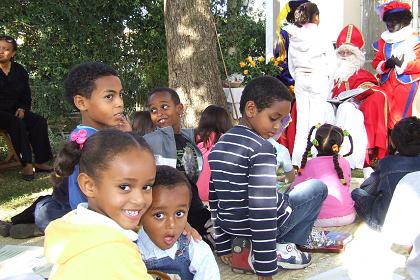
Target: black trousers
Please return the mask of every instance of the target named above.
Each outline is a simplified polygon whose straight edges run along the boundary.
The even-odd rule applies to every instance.
[[[48,135],[48,128],[46,119],[41,116],[30,111],[25,111],[24,119],[20,119],[11,113],[0,111],[0,128],[5,129],[10,136],[12,144],[23,167],[28,163],[32,163],[32,150],[35,156],[35,163],[43,163],[52,159],[52,153]]]

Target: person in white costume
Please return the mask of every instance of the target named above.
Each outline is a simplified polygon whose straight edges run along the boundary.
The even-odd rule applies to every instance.
[[[295,80],[295,91],[297,114],[297,119],[296,134],[292,159],[293,165],[299,166],[306,146],[306,139],[310,128],[318,123],[324,123],[324,113],[331,87],[335,64],[335,58],[333,44],[324,35],[318,26],[319,22],[319,11],[316,4],[308,2],[303,4],[298,7],[295,13],[295,25],[290,25],[286,27],[290,37],[289,54],[289,70],[291,75]]]

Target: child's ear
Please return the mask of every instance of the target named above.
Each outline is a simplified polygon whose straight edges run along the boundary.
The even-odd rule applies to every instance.
[[[94,198],[96,195],[96,188],[94,180],[88,175],[85,173],[80,173],[77,178],[77,179],[79,186],[80,189],[86,197],[90,198]]]
[[[251,118],[255,116],[258,112],[258,110],[254,101],[247,101],[245,105],[244,111],[246,116],[249,118]]]
[[[179,116],[183,116],[182,115],[184,112],[184,108],[182,103],[180,103],[176,105],[176,109]]]
[[[73,99],[74,103],[76,107],[79,111],[86,111],[87,109],[87,98],[84,97],[80,95],[75,95]]]

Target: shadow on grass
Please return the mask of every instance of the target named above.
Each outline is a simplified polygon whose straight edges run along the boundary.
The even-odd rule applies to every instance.
[[[52,184],[49,178],[49,174],[45,173],[39,173],[35,174],[35,179],[29,182],[22,179],[21,174],[21,167],[19,166],[17,167],[1,170],[0,177],[2,179],[0,183],[0,205],[8,204],[15,200],[19,200],[23,196],[27,197],[32,194],[41,192],[52,188]]]

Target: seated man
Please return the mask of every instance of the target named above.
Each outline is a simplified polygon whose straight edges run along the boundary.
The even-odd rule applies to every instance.
[[[42,172],[48,172],[52,170],[47,161],[52,160],[52,154],[48,134],[48,129],[46,120],[41,116],[30,111],[31,109],[31,91],[29,85],[29,77],[27,71],[19,64],[13,61],[17,48],[17,42],[11,37],[0,34],[0,128],[5,129],[10,135],[12,144],[16,152],[23,167],[23,179],[29,181],[34,179],[34,173],[32,159],[32,150],[35,156],[35,171]]]
[[[379,88],[377,79],[369,72],[362,68],[365,61],[364,53],[360,50],[364,46],[364,41],[361,33],[355,26],[350,24],[341,31],[337,39],[337,70],[335,74],[335,82],[331,97],[336,97],[341,93],[348,90],[359,89],[366,89],[362,93],[344,102],[339,105],[335,114],[335,124],[343,129],[347,130],[352,136],[354,140],[354,147],[353,156],[350,160],[353,168],[359,168],[371,166],[372,164],[386,155],[388,146],[387,141],[387,134],[386,119],[387,111],[386,94]],[[348,151],[345,147],[343,152]]]
[[[365,58],[361,50],[364,44],[363,38],[359,30],[353,25],[347,25],[340,33],[337,39],[337,68],[334,79],[334,87],[332,91],[332,97],[336,97],[342,92],[359,88],[367,90],[358,95],[339,105],[337,111],[332,107],[327,110],[325,118],[327,122],[332,123],[348,131],[353,136],[355,149],[352,156],[349,159],[352,168],[356,168],[369,167],[387,154],[387,128],[386,124],[387,108],[386,95],[383,90],[379,87],[377,79],[369,72],[362,68]],[[282,136],[280,142],[288,148],[291,154],[293,150],[293,140],[295,136],[296,116],[296,109],[294,105],[291,113],[293,121]],[[347,153],[348,149],[344,146],[342,153]]]

